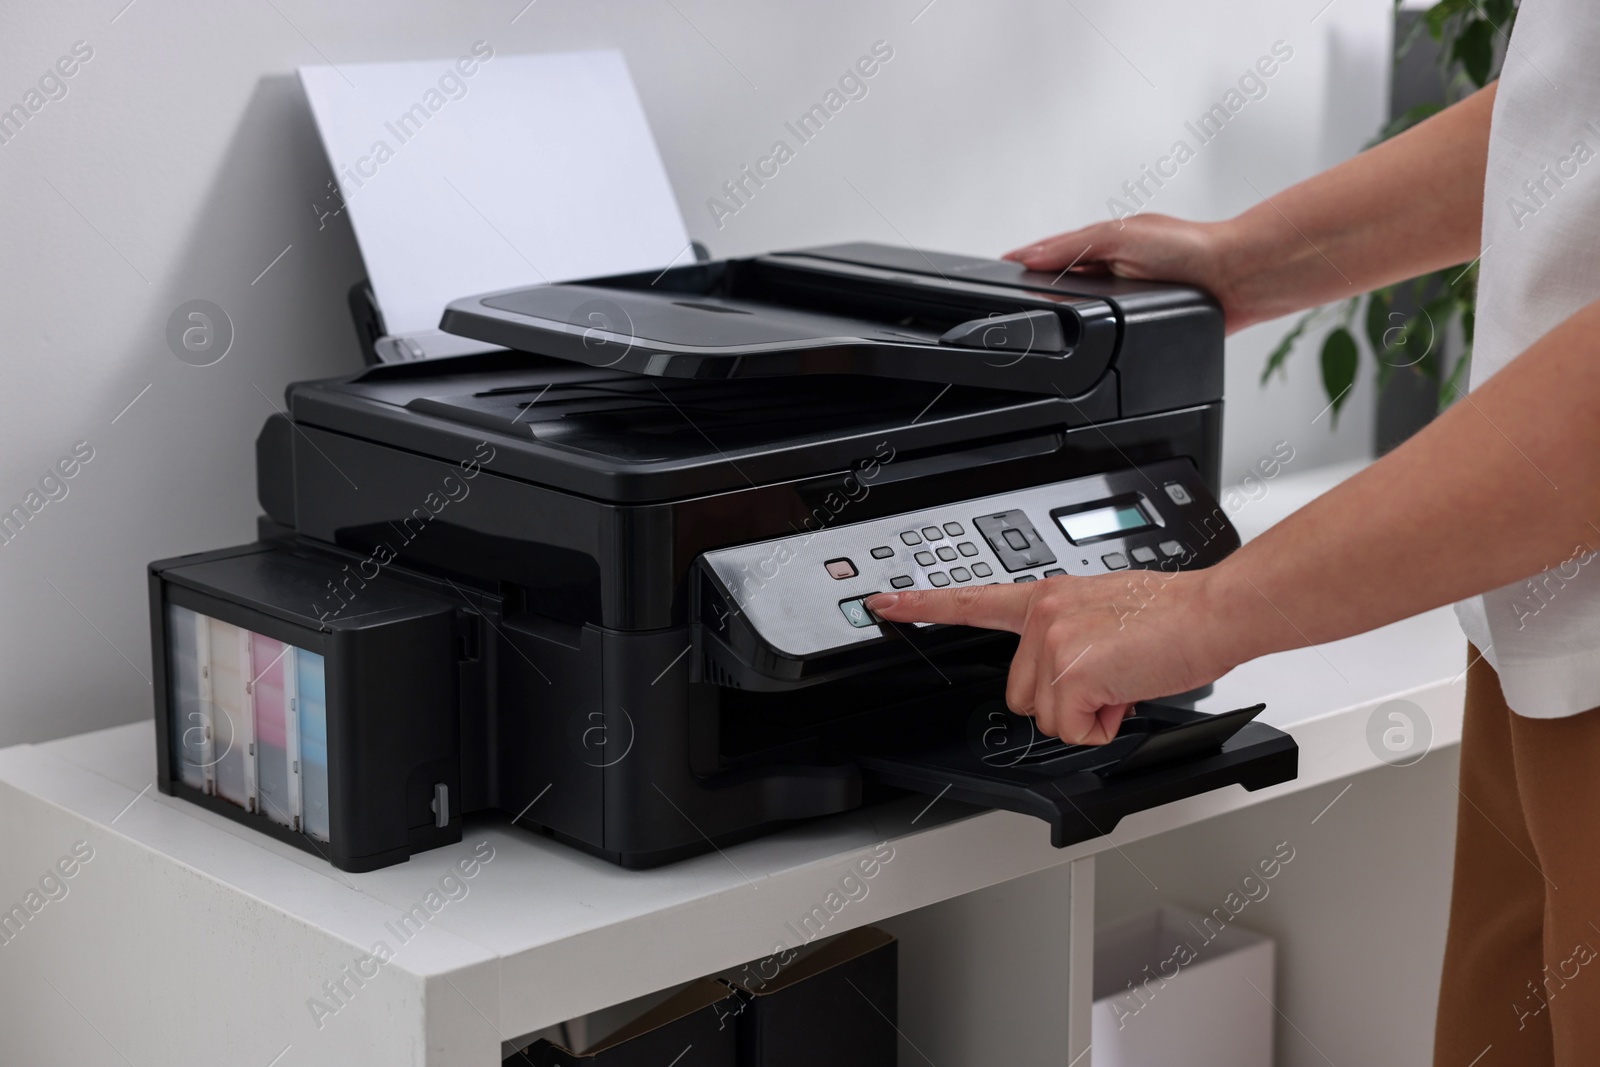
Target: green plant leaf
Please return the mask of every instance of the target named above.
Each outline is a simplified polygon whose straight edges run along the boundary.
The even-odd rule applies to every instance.
[[[1393,288],[1387,288],[1374,291],[1368,295],[1363,324],[1366,341],[1376,364],[1377,382],[1380,389],[1387,383],[1392,367],[1386,356],[1389,340]]]
[[[1324,340],[1321,353],[1321,369],[1324,389],[1331,402],[1332,417],[1329,425],[1336,425],[1338,414],[1354,383],[1358,364],[1358,350],[1356,342],[1349,330],[1341,326],[1330,331]]]
[[[1516,0],[1482,0],[1482,12],[1486,18],[1494,24],[1498,32],[1509,34],[1511,28],[1509,24],[1515,15],[1516,5]]]
[[[1475,19],[1467,24],[1455,41],[1452,51],[1453,57],[1460,61],[1466,74],[1478,88],[1482,88],[1489,80],[1493,61],[1495,29],[1486,19]]]
[[[1380,360],[1394,370],[1406,369],[1434,381],[1438,380],[1438,352],[1444,342],[1450,319],[1458,313],[1458,301],[1447,293],[1421,305],[1419,309],[1397,327],[1391,326],[1384,334],[1388,343]],[[1422,293],[1431,277],[1418,280],[1414,285],[1414,293]]]
[[[1448,268],[1437,273],[1444,287],[1461,303],[1470,304],[1474,298],[1478,273],[1478,262],[1474,262],[1456,267]]]
[[[1436,41],[1442,40],[1445,34],[1447,25],[1452,19],[1472,10],[1473,0],[1442,0],[1430,8],[1424,17],[1430,34]]]
[[[1457,300],[1452,296],[1447,294],[1427,303],[1414,321],[1423,320],[1427,325],[1420,331],[1425,333],[1425,349],[1421,357],[1415,357],[1417,370],[1433,380],[1439,380],[1443,351],[1449,323],[1457,312]]]
[[[1388,346],[1388,342],[1385,336],[1388,331],[1392,306],[1392,289],[1378,289],[1368,295],[1364,326],[1365,335],[1373,355],[1383,362],[1382,357]]]
[[[1437,403],[1437,410],[1442,412],[1465,392],[1464,380],[1470,365],[1470,346],[1456,361],[1450,373],[1440,385]]]
[[[1445,3],[1435,5],[1428,10],[1423,20],[1431,37],[1437,42],[1441,39],[1445,23],[1452,13]]]
[[[1394,44],[1393,53],[1396,64],[1407,55],[1416,42],[1427,30],[1426,19],[1415,19],[1409,26],[1403,35],[1395,40]],[[1396,0],[1395,15],[1399,14],[1399,0]]]
[[[1286,379],[1285,362],[1296,344],[1314,318],[1320,314],[1323,309],[1317,308],[1303,315],[1280,341],[1267,358],[1260,380],[1261,385],[1265,385],[1274,371],[1280,371]]]

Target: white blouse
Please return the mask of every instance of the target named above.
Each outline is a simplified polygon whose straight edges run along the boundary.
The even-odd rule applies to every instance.
[[[1484,200],[1478,304],[1471,379],[1474,389],[1544,334],[1600,296],[1600,7],[1591,0],[1523,0],[1511,37],[1493,109]],[[1598,528],[1581,544],[1574,544],[1561,563],[1533,578],[1497,589],[1455,606],[1464,631],[1499,673],[1508,706],[1525,716],[1553,719],[1600,706],[1600,534]],[[1536,481],[1545,477],[1530,463],[1525,476]]]

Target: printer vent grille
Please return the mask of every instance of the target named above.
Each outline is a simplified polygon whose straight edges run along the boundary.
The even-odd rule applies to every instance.
[[[719,664],[712,655],[708,653],[702,656],[702,675],[707,682],[718,686],[730,688],[742,688],[736,678]]]

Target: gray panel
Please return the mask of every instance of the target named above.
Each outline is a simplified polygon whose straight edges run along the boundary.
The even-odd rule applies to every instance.
[[[798,659],[881,639],[886,633],[878,624],[855,625],[841,606],[843,601],[893,589],[892,578],[912,579],[908,588],[924,589],[1035,580],[1057,569],[1073,576],[1108,573],[1103,556],[1147,546],[1157,552],[1150,569],[1174,570],[1183,565],[1209,565],[1235,546],[1232,530],[1187,460],[1174,461],[1076,479],[706,553],[700,562],[715,576],[736,611],[777,652]],[[1137,494],[1155,526],[1076,547],[1065,537],[1051,512],[1126,494]],[[1025,514],[1045,551],[1034,555],[1041,563],[1011,572],[978,527],[978,520],[1004,516],[1014,524],[1016,511]],[[963,582],[941,583],[954,567],[973,568],[982,563],[992,573]],[[856,574],[838,579],[828,571],[829,562],[847,559]],[[1179,504],[1162,488],[1170,481],[1186,487],[1187,504]],[[1160,552],[1160,543],[1177,541],[1185,550],[1177,557]],[[938,557],[940,547],[957,550],[953,561]],[[959,523],[962,533],[953,535],[943,530],[946,523]],[[920,551],[933,554],[931,563],[916,560]],[[904,535],[915,534],[919,543],[906,545]],[[892,548],[891,555],[874,555],[873,549]],[[924,530],[937,529],[941,536],[930,540]]]

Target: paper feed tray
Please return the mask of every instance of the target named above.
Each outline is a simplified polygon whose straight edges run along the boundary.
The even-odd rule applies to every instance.
[[[1083,395],[1105,375],[1116,352],[1119,334],[1116,310],[1109,301],[1061,290],[1033,290],[917,274],[878,266],[866,252],[858,262],[823,259],[800,252],[677,267],[666,271],[593,279],[581,285],[552,285],[502,291],[451,302],[441,322],[441,329],[506,347],[644,375],[712,379],[852,374],[987,387],[1069,397]]]

